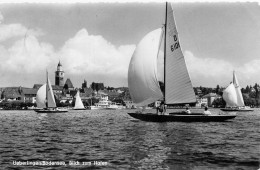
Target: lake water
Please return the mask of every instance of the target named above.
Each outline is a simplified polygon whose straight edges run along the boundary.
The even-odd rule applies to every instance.
[[[260,142],[259,124],[260,120],[260,109],[255,109],[254,112],[241,113],[233,120],[226,122],[194,123],[187,123],[175,122],[161,123],[143,122],[130,117],[126,112],[134,112],[134,110],[121,110],[111,111],[105,110],[69,111],[68,113],[50,114],[38,114],[33,111],[10,111],[0,110],[0,169],[107,169],[193,169],[197,170],[206,169],[235,169],[256,170],[259,168],[260,148],[259,146]]]

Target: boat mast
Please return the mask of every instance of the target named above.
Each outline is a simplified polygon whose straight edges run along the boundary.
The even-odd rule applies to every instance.
[[[48,108],[48,71],[46,70],[47,77],[46,84],[46,108]]]
[[[165,24],[164,25],[165,29],[164,34],[165,32],[164,39],[164,85],[163,98],[164,104],[165,102],[165,97],[166,83],[166,73],[165,75],[166,71],[166,38],[167,24],[167,3],[166,1],[166,5],[165,20]]]
[[[236,81],[235,80],[235,70],[233,70],[233,85]]]

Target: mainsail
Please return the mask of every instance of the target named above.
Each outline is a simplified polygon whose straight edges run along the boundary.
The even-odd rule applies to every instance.
[[[234,84],[237,96],[237,106],[241,107],[244,106],[245,106],[243,98],[241,91],[241,89],[238,82],[235,72],[234,70],[233,75],[233,84]]]
[[[77,91],[75,104],[74,109],[84,109],[85,108],[80,97],[79,91]]]
[[[226,107],[236,107],[237,105],[237,95],[235,87],[233,83],[231,83],[223,92],[223,98],[226,102]]]
[[[166,30],[165,61],[165,98],[166,104],[190,103],[195,103],[196,101],[195,95],[191,81],[188,72],[183,54],[181,50],[180,43],[178,38],[178,34],[173,15],[173,11],[170,3],[167,3],[166,10]]]
[[[36,99],[37,107],[40,108],[45,108],[56,107],[56,104],[53,92],[50,81],[48,77],[48,72],[47,74],[47,84],[42,85],[37,92]]]
[[[36,103],[38,108],[46,108],[46,82],[45,84],[41,86],[37,92],[36,99]]]

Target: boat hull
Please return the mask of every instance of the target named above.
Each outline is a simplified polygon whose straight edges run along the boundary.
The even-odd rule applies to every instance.
[[[238,108],[234,109],[228,108],[222,108],[224,109],[219,109],[223,111],[234,112],[246,112],[253,111],[253,109],[236,109]]]
[[[119,108],[111,108],[107,107],[109,108],[105,108],[105,110],[117,110]]]
[[[77,109],[72,109],[75,110],[89,110],[85,108],[79,108]]]
[[[138,113],[127,113],[132,117],[143,121],[156,122],[222,122],[227,120],[232,119],[236,117],[236,115],[209,115],[195,114],[185,115],[180,113],[167,115],[159,115],[150,113],[146,114]]]
[[[41,109],[36,109],[35,112],[40,113],[64,113],[69,111],[67,110],[55,110]]]
[[[89,110],[103,110],[105,108],[99,107],[90,107]]]

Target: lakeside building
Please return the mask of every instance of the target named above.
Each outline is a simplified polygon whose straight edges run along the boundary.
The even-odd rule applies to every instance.
[[[205,97],[206,98],[202,97],[196,96],[196,101],[197,101],[195,106],[197,107],[201,107],[208,106],[208,99]]]
[[[221,98],[221,96],[215,93],[211,93],[204,95],[202,98],[206,99],[205,98],[207,99],[207,106],[211,107],[214,100],[220,98]]]
[[[126,106],[126,108],[131,109],[132,108],[136,108],[136,106],[133,102],[132,100],[124,100],[124,102]]]
[[[36,97],[37,89],[23,87],[19,86],[21,87],[7,87],[3,89],[1,96],[1,98],[6,100],[9,101],[17,101],[26,102],[35,103],[36,101]]]
[[[87,86],[87,82],[85,79],[82,84],[82,88],[79,89],[82,101],[85,101],[93,97],[100,100],[107,100],[122,99],[125,103],[131,107],[133,105],[130,97],[124,97],[126,96],[130,96],[130,94],[125,95],[129,88],[122,87],[116,88],[104,87],[104,83],[98,83],[92,82],[88,88]],[[72,81],[68,77],[64,84],[64,79],[65,73],[63,69],[60,60],[57,66],[57,71],[55,71],[55,85],[52,85],[53,92],[56,99],[57,99],[62,103],[69,102],[70,104],[73,100],[78,90],[74,88]],[[8,101],[19,101],[23,102],[36,103],[36,97],[38,89],[44,84],[34,84],[32,88],[24,87],[6,87],[0,88],[1,99]]]

